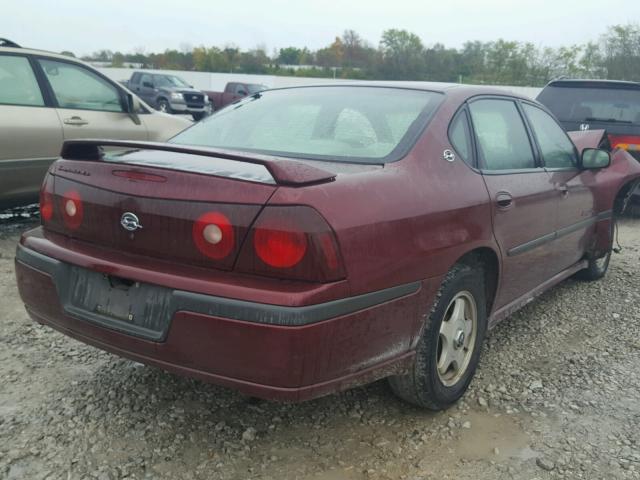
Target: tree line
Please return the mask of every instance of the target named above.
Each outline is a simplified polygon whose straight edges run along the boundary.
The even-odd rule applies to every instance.
[[[86,60],[109,62],[115,67],[138,63],[146,68],[217,72],[347,78],[356,79],[435,81],[480,84],[542,86],[552,79],[563,76],[577,78],[598,78],[640,81],[640,27],[636,24],[610,26],[600,38],[586,43],[555,48],[537,46],[532,43],[502,40],[490,41],[468,41],[460,48],[451,48],[439,43],[426,46],[418,35],[401,29],[389,29],[384,31],[377,47],[364,40],[356,31],[348,30],[325,47],[315,51],[293,46],[282,48],[269,54],[262,46],[244,51],[232,45],[223,47],[194,47],[184,46],[178,50],[169,49],[161,53],[126,53],[103,50],[82,58]]]

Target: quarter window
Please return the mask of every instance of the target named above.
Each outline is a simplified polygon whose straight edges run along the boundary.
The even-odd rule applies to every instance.
[[[450,140],[455,150],[465,163],[471,164],[472,152],[471,136],[466,113],[462,111],[456,115],[456,116],[452,122],[449,131]]]
[[[70,63],[47,60],[39,60],[47,78],[50,83],[60,108],[123,112],[119,91],[110,83],[84,68]]]
[[[0,55],[0,104],[12,105],[35,106],[44,106],[44,102],[42,94],[33,71],[27,57],[8,55]]]
[[[528,118],[540,148],[543,159],[546,166],[552,168],[568,168],[577,166],[577,161],[573,144],[561,128],[551,116],[539,108],[524,103],[524,109]]]
[[[480,156],[485,168],[491,170],[526,169],[535,168],[535,161],[528,135],[515,103],[510,100],[484,99],[472,102],[469,106],[475,132],[477,137]]]

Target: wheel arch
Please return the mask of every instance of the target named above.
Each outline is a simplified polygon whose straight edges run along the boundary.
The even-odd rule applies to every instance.
[[[499,283],[500,273],[500,258],[497,252],[492,247],[478,247],[461,256],[454,264],[463,263],[475,268],[481,268],[484,276],[485,292],[487,312],[487,316],[489,317],[493,309]]]
[[[631,195],[634,189],[640,186],[640,178],[636,178],[623,184],[618,190],[614,198],[613,207],[613,212],[614,216],[618,216],[623,214],[625,210],[628,206]]]

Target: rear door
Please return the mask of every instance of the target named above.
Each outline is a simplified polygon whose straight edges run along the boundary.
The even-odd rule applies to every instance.
[[[41,183],[50,164],[59,154],[63,138],[61,125],[54,109],[47,105],[47,97],[41,88],[27,56],[5,53],[0,55],[0,207],[19,204],[25,202],[36,201]]]
[[[557,207],[554,211],[557,236],[554,249],[549,264],[554,275],[580,260],[588,249],[590,241],[593,237],[596,219],[595,205],[594,176],[593,171],[578,170],[578,153],[573,143],[551,115],[533,104],[523,103],[523,109],[526,115],[546,170],[549,174],[557,200]]]
[[[517,101],[506,97],[478,97],[468,104],[476,141],[479,166],[492,203],[492,215],[494,234],[503,256],[501,287],[495,304],[498,308],[510,303],[539,285],[549,277],[548,257],[551,252],[555,226],[554,213],[557,202],[557,196],[549,175],[539,163]]]
[[[122,92],[112,83],[84,66],[75,63],[43,58],[37,60],[43,76],[47,81],[57,108],[56,111],[62,123],[64,139],[97,138],[131,140],[146,140],[148,136],[144,121],[137,125],[124,110]]]

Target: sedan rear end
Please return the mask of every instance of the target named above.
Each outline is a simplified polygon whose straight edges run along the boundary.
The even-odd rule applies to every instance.
[[[252,395],[289,401],[311,398],[405,370],[413,358],[411,348],[426,297],[435,293],[436,284],[415,278],[399,283],[391,271],[374,272],[363,280],[362,240],[373,234],[364,214],[349,211],[345,200],[365,184],[375,189],[386,175],[385,162],[405,156],[441,101],[441,93],[394,89],[383,97],[377,88],[357,88],[345,102],[344,91],[333,89],[259,93],[226,109],[177,136],[171,144],[106,141],[68,141],[59,160],[51,167],[41,190],[42,226],[23,235],[15,259],[20,293],[32,317],[82,341],[135,360],[238,389]]]

